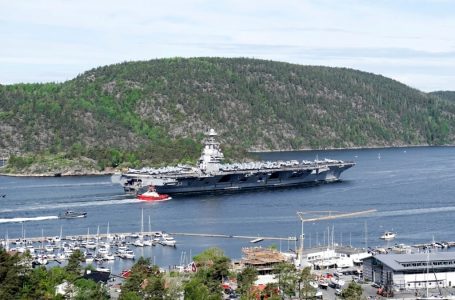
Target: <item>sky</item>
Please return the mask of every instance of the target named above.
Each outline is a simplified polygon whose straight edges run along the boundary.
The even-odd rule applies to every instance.
[[[439,90],[455,90],[455,0],[323,0],[317,1],[295,0],[234,0],[230,1],[214,0],[161,1],[145,0],[118,1],[114,0],[0,0],[0,84],[11,84],[25,82],[60,82],[71,79],[87,70],[100,66],[127,61],[146,60],[171,57],[245,57],[281,61],[305,65],[319,65],[351,68],[383,75],[394,79],[425,92]]]

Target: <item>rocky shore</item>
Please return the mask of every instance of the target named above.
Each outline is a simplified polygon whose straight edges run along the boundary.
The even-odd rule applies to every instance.
[[[96,161],[85,157],[81,157],[76,159],[68,159],[57,156],[48,156],[37,159],[32,164],[24,166],[10,166],[8,164],[0,169],[0,175],[7,176],[30,177],[49,177],[72,176],[92,176],[111,175],[119,171],[114,168],[108,167],[101,170]]]
[[[68,171],[61,173],[54,173],[50,172],[40,173],[8,173],[0,172],[0,176],[22,177],[53,177],[74,176],[97,176],[112,175],[116,173],[116,171],[114,170],[106,170],[104,171]]]

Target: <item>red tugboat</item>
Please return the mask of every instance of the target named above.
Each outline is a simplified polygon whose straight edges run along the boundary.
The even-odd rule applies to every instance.
[[[171,198],[169,195],[165,194],[158,194],[156,191],[154,186],[152,185],[150,185],[148,191],[142,194],[137,195],[137,199],[148,201],[163,201],[170,200]]]

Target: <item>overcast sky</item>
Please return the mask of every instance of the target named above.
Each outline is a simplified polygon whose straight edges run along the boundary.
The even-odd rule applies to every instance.
[[[223,1],[219,0],[156,1],[36,0],[0,0],[0,83],[66,81],[85,71],[98,66],[127,61],[181,56],[186,57],[208,56],[261,58],[307,65],[321,65],[353,68],[390,77],[423,91],[444,90],[455,90],[455,1],[447,0],[348,0],[330,1],[278,0],[274,1],[256,0]]]

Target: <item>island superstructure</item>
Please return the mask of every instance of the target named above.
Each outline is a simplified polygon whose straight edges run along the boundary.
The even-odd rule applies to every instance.
[[[341,173],[355,165],[354,161],[345,161],[328,159],[311,161],[300,161],[295,160],[285,161],[269,161],[227,164],[222,163],[224,156],[216,139],[217,135],[214,129],[210,129],[206,136],[203,150],[197,166],[180,165],[173,167],[155,168],[129,169],[127,173],[121,174],[120,180],[126,192],[139,192],[152,185],[158,193],[172,194],[187,193],[203,193],[257,189],[312,185],[339,181]]]

